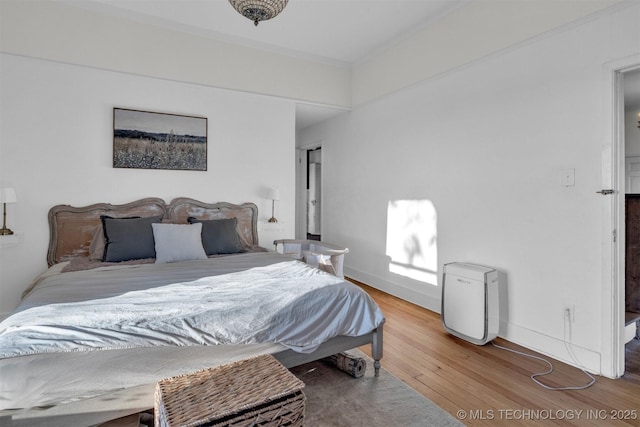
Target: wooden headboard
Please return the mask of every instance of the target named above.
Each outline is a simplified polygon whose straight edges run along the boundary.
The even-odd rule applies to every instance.
[[[67,205],[56,205],[49,210],[48,218],[50,237],[47,260],[49,266],[60,262],[78,258],[88,257],[90,244],[96,229],[101,226],[101,215],[106,215],[114,217],[126,217],[137,216],[142,217],[163,215],[163,222],[178,223],[187,223],[187,217],[193,217],[204,220],[213,219],[237,218],[237,230],[244,241],[251,245],[258,245],[257,223],[258,213],[257,206],[252,203],[246,203],[239,205],[223,202],[213,203],[206,203],[188,198],[177,198],[167,204],[160,198],[146,198],[129,203],[120,205],[100,203],[82,207],[74,207]]]

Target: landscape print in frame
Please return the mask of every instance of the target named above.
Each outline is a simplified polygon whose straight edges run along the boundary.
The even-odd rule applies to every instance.
[[[143,111],[120,108],[113,108],[113,168],[124,168],[159,169],[207,171],[207,118],[174,114]]]

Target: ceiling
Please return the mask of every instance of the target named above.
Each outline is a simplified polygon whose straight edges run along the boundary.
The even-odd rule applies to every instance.
[[[283,54],[348,66],[361,62],[416,32],[451,11],[471,0],[291,0],[280,15],[257,26],[234,10],[227,0],[56,0],[94,11],[210,38]],[[296,129],[302,129],[342,113],[347,110],[302,103],[296,105]],[[640,71],[625,75],[625,99],[627,105],[640,105]]]
[[[173,29],[268,50],[316,59],[349,64],[363,60],[369,55],[423,27],[433,20],[468,0],[290,0],[284,10],[275,18],[262,22],[257,26],[234,10],[228,0],[60,0],[67,3]]]
[[[227,0],[58,0],[63,2],[102,13],[125,17],[133,20],[254,48],[347,66],[362,61],[412,34],[468,0],[291,0],[280,15],[257,26],[234,10]],[[327,119],[346,110],[298,103],[295,128],[300,129]]]

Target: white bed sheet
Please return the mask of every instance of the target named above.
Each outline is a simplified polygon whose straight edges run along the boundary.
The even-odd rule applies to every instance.
[[[0,410],[5,409],[52,405],[154,382],[162,378],[259,354],[279,352],[287,347],[300,352],[313,351],[318,345],[336,335],[357,336],[372,331],[384,321],[382,313],[368,295],[350,283],[274,253],[252,253],[212,259],[168,264],[149,264],[121,267],[106,267],[88,272],[59,273],[50,271],[27,296],[12,315],[0,324],[0,379]],[[167,306],[156,305],[149,316],[150,308],[165,291],[178,297]],[[245,303],[241,312],[218,301],[227,297]],[[223,313],[207,311],[206,298]],[[49,319],[58,318],[55,327]],[[136,300],[145,302],[136,307]]]
[[[270,354],[282,351],[286,347],[275,343],[264,344],[176,347],[159,347],[67,353],[50,353],[42,355],[32,355],[0,360],[1,389],[0,394],[0,410],[40,407],[44,410],[52,406],[58,406],[94,398],[101,410],[105,410],[108,402],[113,399],[111,395],[115,392],[143,386],[147,386],[147,395],[139,397],[138,409],[145,409],[153,406],[153,388],[160,379],[208,368],[262,354]],[[116,403],[117,409],[124,409],[124,403]],[[34,416],[33,409],[29,416]],[[50,414],[51,410],[42,412]],[[99,400],[104,395],[104,401]]]

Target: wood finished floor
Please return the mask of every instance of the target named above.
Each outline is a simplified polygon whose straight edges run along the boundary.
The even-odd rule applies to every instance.
[[[354,281],[371,295],[385,314],[383,367],[468,426],[541,426],[553,425],[572,426],[640,426],[640,340],[635,340],[626,346],[627,373],[617,381],[596,375],[596,384],[585,390],[557,391],[546,390],[533,382],[529,375],[547,370],[545,363],[505,351],[492,345],[478,346],[456,338],[445,332],[438,314]],[[561,362],[544,357],[554,365],[554,372],[543,380],[552,387],[587,384],[589,380],[580,370]],[[495,339],[496,344],[543,357],[531,351],[501,339]],[[369,347],[360,349],[369,354]],[[628,419],[616,421],[616,417]],[[464,413],[464,419],[457,414]]]

